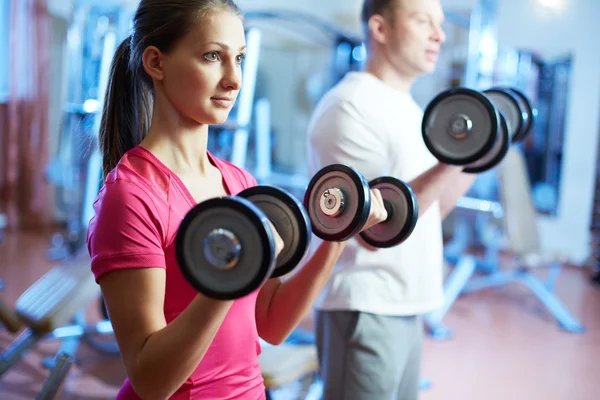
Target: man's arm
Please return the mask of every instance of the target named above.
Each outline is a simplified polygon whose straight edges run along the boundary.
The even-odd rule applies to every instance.
[[[452,183],[440,198],[440,208],[442,221],[455,209],[458,200],[467,193],[477,178],[477,174],[461,173],[454,179]]]

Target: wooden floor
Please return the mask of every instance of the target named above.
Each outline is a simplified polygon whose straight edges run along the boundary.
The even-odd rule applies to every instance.
[[[422,371],[423,377],[431,380],[432,388],[422,391],[421,400],[449,399],[502,400],[600,400],[600,287],[592,285],[588,279],[592,272],[579,268],[566,268],[557,280],[557,292],[566,305],[587,326],[584,334],[573,334],[562,331],[537,300],[528,291],[516,286],[488,290],[460,297],[444,322],[455,332],[453,339],[442,341],[426,338]],[[0,296],[8,305],[13,305],[18,296],[53,265],[46,257],[49,239],[47,234],[6,234],[0,249],[0,277],[6,285]],[[59,399],[81,399],[88,400],[113,399],[124,378],[124,370],[118,357],[99,353],[82,344],[78,350],[79,365],[72,368]],[[33,400],[46,376],[46,371],[39,365],[44,356],[53,356],[57,343],[42,343],[0,379],[0,400]],[[5,331],[0,331],[0,346],[4,348],[15,338]],[[87,312],[90,320],[99,320],[96,304]]]

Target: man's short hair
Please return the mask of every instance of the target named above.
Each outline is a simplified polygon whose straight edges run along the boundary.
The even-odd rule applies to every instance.
[[[394,14],[389,12],[394,8],[399,0],[364,0],[361,13],[361,21],[364,27],[367,25],[369,20],[373,15],[377,14],[385,16],[391,16]]]

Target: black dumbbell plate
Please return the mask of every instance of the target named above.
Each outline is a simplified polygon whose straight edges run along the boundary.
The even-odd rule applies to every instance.
[[[424,141],[430,152],[441,162],[454,165],[465,165],[473,162],[484,156],[494,144],[498,128],[499,120],[497,111],[489,99],[479,92],[464,88],[454,88],[438,94],[426,107],[422,123],[422,133]]]
[[[368,183],[362,175],[352,168],[345,165],[336,164],[325,167],[315,174],[309,183],[304,198],[304,206],[310,217],[313,233],[318,237],[327,241],[344,241],[357,234],[367,221],[370,209],[370,191]]]
[[[274,278],[290,273],[302,260],[310,247],[311,225],[309,217],[301,203],[295,197],[285,190],[266,185],[261,185],[246,189],[237,195],[249,200],[264,212],[272,223],[283,241],[284,247],[277,258],[276,267],[271,277]]]
[[[514,93],[500,88],[495,88],[484,91],[485,95],[489,98],[504,116],[506,120],[507,125],[511,142],[515,142],[524,126],[523,114],[521,111],[521,106]]]
[[[222,197],[207,200],[197,205],[184,217],[176,236],[176,254],[182,273],[189,283],[200,292],[212,298],[223,300],[235,299],[246,295],[257,289],[268,279],[275,267],[275,252],[274,241],[267,217],[259,208],[243,198]]]
[[[381,177],[373,180],[369,183],[372,189],[379,189],[381,193],[388,212],[388,220],[373,226],[368,229],[361,232],[360,235],[365,242],[374,247],[383,248],[391,247],[399,244],[405,241],[412,233],[416,225],[418,218],[418,205],[416,196],[411,187],[401,180],[391,177]]]

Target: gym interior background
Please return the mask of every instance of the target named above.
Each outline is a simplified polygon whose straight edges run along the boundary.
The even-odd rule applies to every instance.
[[[447,263],[446,308],[427,316],[422,382],[422,399],[597,399],[600,395],[600,288],[596,232],[600,227],[598,140],[600,129],[600,53],[598,49],[600,2],[594,0],[444,0],[447,38],[436,73],[418,81],[413,94],[423,107],[441,90],[459,85],[479,89],[502,83],[523,90],[537,109],[536,122],[528,138],[520,146],[525,162],[521,169],[528,181],[527,192],[511,202],[502,201],[497,169],[484,174],[444,224]],[[98,190],[99,166],[94,150],[107,68],[116,45],[127,35],[135,0],[0,0],[0,59],[0,109],[0,276],[3,285],[0,294],[4,326],[1,330],[0,393],[1,399],[33,399],[41,392],[65,399],[113,399],[125,376],[107,322],[103,318],[98,288],[90,279],[84,237],[92,200]],[[346,72],[360,68],[364,56],[358,22],[360,0],[238,0],[246,14],[249,51],[244,64],[244,87],[228,123],[211,129],[211,151],[249,169],[262,182],[284,187],[300,198],[306,185],[305,138],[309,116],[318,98]],[[320,398],[310,315],[288,342],[276,347],[265,346],[261,361],[266,383],[275,399]]]

